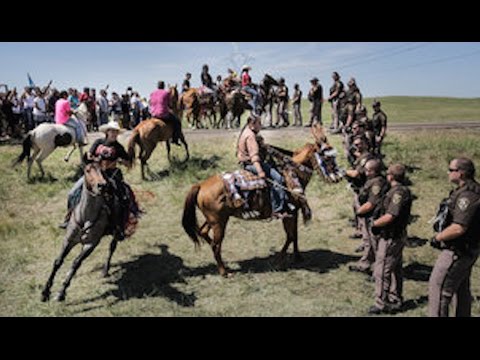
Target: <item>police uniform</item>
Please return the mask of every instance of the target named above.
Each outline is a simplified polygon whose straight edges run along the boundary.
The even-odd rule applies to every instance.
[[[356,269],[363,271],[368,271],[374,262],[375,260],[375,254],[377,247],[378,237],[371,232],[371,220],[378,217],[379,211],[382,206],[383,197],[388,189],[388,183],[384,176],[378,174],[377,176],[368,180],[360,191],[358,198],[360,206],[368,202],[369,202],[374,206],[373,210],[364,216],[364,225],[361,230],[364,250],[361,258],[356,265]]]
[[[444,247],[435,264],[429,280],[429,316],[435,317],[440,316],[448,316],[449,305],[456,294],[456,316],[471,316],[471,303],[470,280],[472,268],[479,255],[480,231],[480,184],[473,180],[467,180],[464,185],[451,192],[448,201],[448,207],[447,226],[453,223],[458,224],[466,229],[465,234],[453,240],[442,242]]]
[[[375,281],[375,307],[384,311],[386,305],[391,304],[398,305],[402,305],[403,277],[402,273],[403,257],[403,251],[407,238],[407,231],[406,231],[410,216],[412,201],[411,191],[405,186],[401,184],[396,184],[386,193],[383,203],[383,212],[393,215],[394,219],[392,223],[382,228],[378,239],[377,250],[375,256],[374,272],[373,274]]]
[[[374,136],[376,137],[380,136],[382,128],[387,126],[387,115],[381,110],[380,110],[373,113],[371,122],[372,124]],[[375,152],[379,154],[381,153],[382,138],[380,142],[375,141]]]

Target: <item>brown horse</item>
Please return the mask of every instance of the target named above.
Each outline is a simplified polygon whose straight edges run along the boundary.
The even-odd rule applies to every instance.
[[[228,276],[229,274],[222,260],[221,249],[226,227],[230,216],[242,218],[242,209],[235,208],[228,199],[222,176],[215,175],[200,183],[193,185],[185,200],[182,222],[183,228],[196,245],[200,245],[199,236],[205,240],[211,247],[221,276]],[[314,169],[328,182],[338,182],[342,176],[336,165],[335,150],[328,144],[322,128],[314,125],[312,132],[316,140],[316,144],[307,144],[302,148],[294,152],[284,151],[286,157],[292,154],[291,161],[296,166],[298,178],[304,190],[308,184]],[[295,262],[301,260],[298,248],[298,231],[297,227],[298,213],[300,206],[300,198],[293,196],[289,201],[295,206],[292,217],[282,219],[287,238],[279,256],[279,260],[283,260],[289,246],[293,242]],[[271,215],[270,201],[263,199],[264,208],[259,208],[257,220],[268,219]],[[196,212],[197,205],[204,216],[206,220],[202,226],[198,227]],[[208,233],[213,230],[213,239]]]
[[[179,106],[179,94],[177,88],[177,84],[176,84],[172,86],[169,86],[169,91],[170,97],[169,106],[172,111],[173,114],[181,120],[181,112]]]
[[[197,128],[201,128],[200,117],[200,110],[201,112],[200,104],[200,100],[196,88],[191,88],[184,92],[180,97],[178,101],[179,106],[178,107],[183,114],[184,109],[186,112],[186,118],[191,127]]]
[[[133,130],[128,142],[128,152],[133,162],[135,158],[135,144],[138,144],[140,148],[140,152],[139,157],[141,161],[141,169],[142,179],[145,179],[145,166],[151,175],[147,162],[158,143],[162,141],[166,141],[167,155],[170,163],[172,160],[170,154],[171,149],[170,140],[173,134],[173,124],[169,122],[167,123],[159,119],[153,118],[142,121]],[[185,158],[180,162],[186,162],[189,158],[189,149],[184,137],[183,132],[181,132],[179,139],[185,148],[186,154]]]

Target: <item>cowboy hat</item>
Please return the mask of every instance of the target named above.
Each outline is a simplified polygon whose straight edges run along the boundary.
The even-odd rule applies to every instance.
[[[108,130],[113,130],[120,131],[122,130],[117,122],[113,121],[111,121],[106,124],[104,124],[99,127],[99,131],[106,133],[107,133]]]
[[[247,70],[251,70],[251,67],[247,65],[243,65],[242,67],[242,71]]]

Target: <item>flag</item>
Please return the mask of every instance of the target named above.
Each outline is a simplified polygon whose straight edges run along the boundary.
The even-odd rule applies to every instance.
[[[27,75],[30,88],[31,87],[35,87],[35,85],[28,72]]]

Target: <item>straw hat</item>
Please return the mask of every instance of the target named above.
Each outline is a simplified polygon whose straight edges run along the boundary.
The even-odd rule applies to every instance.
[[[106,133],[107,133],[108,130],[113,130],[120,131],[122,130],[117,122],[113,121],[111,121],[106,124],[102,125],[99,127],[99,131]]]

